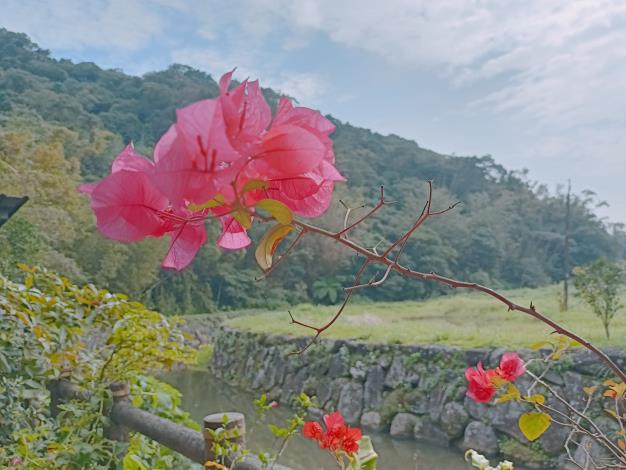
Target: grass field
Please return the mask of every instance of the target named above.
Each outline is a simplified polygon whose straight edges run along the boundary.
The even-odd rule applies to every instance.
[[[524,347],[544,338],[550,333],[549,329],[538,321],[520,312],[508,312],[505,306],[485,295],[477,293],[464,293],[418,302],[411,302],[351,304],[337,322],[323,334],[326,338],[359,339],[374,342],[412,344],[446,344],[467,347],[494,346]],[[522,289],[503,291],[507,296],[519,304],[528,305],[532,301],[537,309],[598,345],[626,348],[626,307],[617,313],[611,325],[611,340],[606,339],[601,322],[580,299],[571,295],[569,312],[558,312],[560,286],[551,286],[538,289]],[[226,324],[236,328],[259,332],[299,336],[310,335],[312,331],[290,323],[288,312],[283,310],[239,316],[228,320]],[[291,310],[297,320],[320,326],[336,312],[336,307],[300,305]],[[626,304],[626,294],[622,294],[622,303]]]

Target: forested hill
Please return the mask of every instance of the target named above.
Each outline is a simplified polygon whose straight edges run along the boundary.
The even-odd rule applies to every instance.
[[[218,86],[211,76],[183,65],[171,65],[167,70],[134,77],[115,70],[104,70],[93,64],[51,59],[48,52],[31,42],[27,36],[0,29],[0,192],[31,196],[30,202],[0,232],[0,270],[11,274],[15,260],[46,265],[79,281],[93,281],[102,286],[126,292],[166,311],[200,312],[220,308],[269,307],[305,301],[331,302],[354,270],[356,260],[334,246],[312,239],[268,280],[258,283],[251,252],[222,253],[210,242],[183,275],[158,270],[164,247],[162,239],[130,245],[109,242],[96,233],[87,201],[74,190],[79,182],[96,180],[106,174],[112,159],[131,139],[142,153],[149,154],[152,146],[175,118],[175,109],[196,100],[217,96]],[[559,280],[563,277],[563,234],[565,222],[564,195],[550,195],[544,187],[529,183],[522,174],[511,173],[488,157],[449,157],[420,147],[414,142],[394,136],[385,136],[332,119],[338,125],[333,137],[339,168],[349,181],[338,186],[335,196],[352,204],[375,203],[379,185],[384,184],[389,198],[399,201],[355,235],[371,246],[383,238],[396,237],[409,225],[423,203],[426,179],[434,179],[436,203],[443,207],[456,200],[463,201],[456,212],[424,225],[403,255],[404,263],[419,270],[432,271],[498,286],[532,286]],[[602,256],[624,258],[626,236],[614,227],[609,231],[592,212],[595,202],[589,193],[573,197],[571,257],[575,266]],[[391,277],[385,287],[362,293],[374,299],[404,299],[425,297],[438,291],[436,286]],[[336,205],[319,223],[337,226],[344,214]],[[267,88],[264,95],[274,105],[279,95]]]

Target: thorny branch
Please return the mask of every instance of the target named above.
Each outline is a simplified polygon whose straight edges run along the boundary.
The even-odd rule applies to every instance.
[[[379,280],[361,284],[357,282],[346,289],[346,299],[330,322],[320,327],[311,326],[292,319],[295,324],[315,330],[316,334],[312,341],[317,340],[321,333],[334,323],[344,310],[354,290],[366,287],[375,287],[384,283],[390,273],[394,271],[403,276],[425,281],[435,282],[453,288],[467,289],[481,292],[501,302],[511,311],[521,312],[534,318],[551,327],[554,332],[561,334],[579,343],[584,347],[595,354],[621,381],[626,382],[626,374],[607,354],[579,335],[559,324],[538,310],[532,303],[527,307],[518,304],[492,289],[476,283],[461,281],[446,277],[433,272],[420,272],[400,264],[399,257],[410,238],[430,217],[442,215],[454,209],[459,203],[452,204],[444,210],[432,211],[433,191],[432,182],[429,180],[427,200],[419,216],[409,229],[397,240],[392,243],[381,255],[375,248],[369,249],[346,237],[346,233],[372,216],[387,203],[384,198],[384,190],[381,186],[381,195],[379,201],[374,208],[351,224],[346,226],[338,232],[333,232],[307,223],[299,220],[294,220],[292,224],[301,230],[302,235],[310,233],[329,238],[346,247],[365,258],[365,262],[361,270],[368,266],[377,264],[385,266],[385,273]],[[389,257],[390,253],[398,247],[398,251],[395,256]],[[285,258],[284,254],[281,259]]]
[[[575,341],[593,353],[617,375],[621,381],[626,382],[626,375],[607,354],[577,334],[565,328],[536,309],[532,302],[528,307],[517,304],[494,290],[476,283],[460,281],[431,272],[420,272],[400,264],[400,258],[411,237],[430,217],[442,215],[454,209],[459,203],[450,204],[445,210],[432,211],[433,193],[433,185],[429,180],[427,199],[419,215],[409,229],[381,253],[377,250],[383,240],[369,250],[348,237],[350,231],[370,218],[388,203],[385,199],[384,188],[380,187],[380,197],[378,203],[364,215],[349,224],[351,212],[365,206],[351,207],[341,201],[346,210],[342,230],[333,232],[295,219],[292,223],[300,232],[283,253],[265,274],[267,276],[289,255],[304,236],[311,233],[331,239],[365,258],[363,263],[355,275],[352,285],[345,288],[345,298],[332,318],[322,326],[314,326],[298,320],[289,312],[291,323],[315,331],[314,336],[303,348],[290,354],[301,354],[313,345],[324,331],[331,327],[341,316],[356,290],[369,287],[377,287],[385,283],[392,271],[404,276],[424,281],[435,282],[449,287],[479,291],[506,305],[509,311],[517,311],[530,316],[551,327],[555,333],[561,334]],[[545,404],[535,405],[564,419],[554,421],[572,429],[568,436],[566,443],[568,456],[576,465],[568,445],[572,443],[575,434],[587,435],[604,446],[622,465],[626,463],[626,457],[621,450],[586,414],[591,398],[582,412],[574,407],[543,380],[543,374],[538,377],[529,372],[534,381],[530,391],[538,383],[545,387],[555,398],[565,406],[569,413],[565,413]],[[361,279],[369,265],[381,265],[385,270],[379,279],[377,272],[370,281],[363,283]],[[603,468],[614,468],[610,465]]]

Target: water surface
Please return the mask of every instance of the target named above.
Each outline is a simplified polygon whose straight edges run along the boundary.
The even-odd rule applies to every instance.
[[[180,370],[169,374],[166,380],[183,392],[183,406],[199,422],[208,414],[229,411],[243,412],[246,416],[248,449],[256,451],[274,452],[279,444],[267,429],[265,424],[257,420],[253,402],[258,396],[230,386],[212,377],[207,371],[197,370]],[[378,470],[467,470],[468,466],[463,459],[461,451],[454,449],[447,449],[435,447],[409,440],[405,441],[393,439],[383,434],[370,434],[379,457]],[[333,470],[337,468],[332,459],[313,442],[298,436],[292,439],[280,462],[297,470]],[[281,406],[271,414],[274,421],[290,416],[290,410]]]

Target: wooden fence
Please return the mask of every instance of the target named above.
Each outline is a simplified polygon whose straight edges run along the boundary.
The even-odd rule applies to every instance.
[[[206,416],[203,421],[204,432],[199,432],[132,406],[129,395],[129,386],[125,383],[115,383],[110,386],[113,397],[113,404],[108,413],[112,423],[106,431],[108,438],[124,442],[128,441],[130,432],[137,432],[177,452],[195,462],[203,465],[208,461],[214,460],[212,434],[206,430],[214,430],[220,427],[238,430],[231,434],[241,449],[245,448],[245,418],[243,414],[235,412],[216,413]],[[60,379],[50,383],[49,388],[51,395],[51,414],[58,415],[58,405],[64,401],[75,400],[86,400],[90,397],[89,393],[76,386],[66,379]],[[253,454],[247,454],[242,461],[236,462],[232,468],[238,470],[260,470],[265,468],[257,456]],[[277,464],[270,468],[277,470],[291,470],[290,468]],[[228,419],[224,426],[224,414]],[[229,467],[232,462],[226,462]]]

